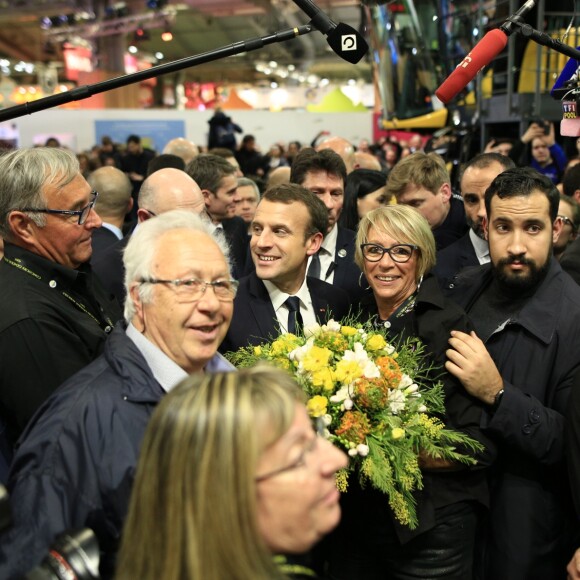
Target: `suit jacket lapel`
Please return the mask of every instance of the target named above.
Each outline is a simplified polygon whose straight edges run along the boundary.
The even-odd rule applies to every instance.
[[[279,324],[267,290],[263,283],[253,271],[250,275],[250,282],[249,286],[250,294],[249,306],[259,331],[259,335],[266,338],[270,337],[274,337],[280,333]]]
[[[316,287],[318,280],[311,278],[307,278],[307,284],[312,301],[315,316],[318,322],[322,323],[327,321],[327,301],[320,297],[316,291]]]
[[[351,240],[349,235],[349,231],[339,227],[337,233],[337,238],[334,259],[335,264],[334,275],[334,284],[340,286],[341,286],[346,275],[346,270],[345,265],[348,260],[352,261],[354,256],[349,256],[349,245]]]

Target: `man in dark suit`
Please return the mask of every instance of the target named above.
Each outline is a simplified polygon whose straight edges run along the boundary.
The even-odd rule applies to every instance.
[[[138,224],[158,215],[174,209],[186,209],[202,215],[205,207],[202,193],[199,187],[191,177],[181,170],[173,168],[163,168],[150,175],[143,183],[139,193],[139,208],[137,212]],[[125,272],[122,259],[123,252],[129,240],[130,234],[119,241],[109,246],[93,264],[93,270],[101,281],[108,292],[116,297],[122,308],[125,300],[124,276]]]
[[[420,151],[404,158],[395,165],[389,173],[386,189],[387,194],[396,198],[397,203],[408,205],[418,210],[427,220],[431,228],[435,239],[437,250],[443,249],[463,236],[468,231],[461,197],[453,193],[450,177],[443,158],[435,152],[427,153]]]
[[[236,168],[223,158],[213,154],[203,154],[194,158],[187,166],[186,171],[200,187],[205,201],[205,209],[213,225],[214,230],[221,229],[224,233],[230,248],[230,254],[233,262],[232,269],[233,278],[239,278],[244,271],[248,245],[247,226],[241,218],[235,215],[236,205],[238,200]]]
[[[466,234],[450,245],[437,252],[437,261],[434,272],[443,288],[449,287],[455,277],[463,268],[487,263],[490,261],[488,244],[484,234],[483,221],[486,217],[485,202],[485,192],[495,177],[507,169],[515,167],[514,163],[509,157],[496,153],[485,153],[474,156],[464,167],[460,182],[461,194],[464,202],[465,218],[470,229]]]
[[[290,182],[299,184],[312,192],[324,203],[328,213],[328,226],[320,251],[313,256],[308,267],[308,276],[318,278],[346,290],[353,302],[362,296],[366,283],[358,266],[354,262],[355,242],[356,232],[338,226],[338,221],[344,202],[344,190],[347,172],[344,162],[340,156],[331,149],[324,149],[318,152],[308,147],[299,152],[295,158],[291,168]]]
[[[96,169],[88,176],[87,180],[92,189],[99,192],[99,203],[98,212],[103,222],[101,228],[94,230],[92,238],[92,262],[96,261],[107,247],[117,242],[123,238],[123,227],[125,215],[129,213],[133,205],[133,200],[131,196],[132,188],[130,180],[125,173],[114,167],[109,166]]]
[[[304,188],[296,184],[283,184],[267,191],[258,206],[251,228],[250,249],[256,270],[241,279],[234,305],[234,313],[230,328],[220,348],[222,353],[250,345],[256,345],[272,339],[281,332],[295,332],[301,327],[324,322],[331,317],[339,320],[348,312],[349,300],[346,292],[315,278],[305,277],[309,257],[318,251],[328,224],[328,213],[323,203]]]

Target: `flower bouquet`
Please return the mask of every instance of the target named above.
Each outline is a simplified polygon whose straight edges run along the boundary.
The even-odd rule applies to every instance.
[[[418,457],[420,452],[432,457],[475,465],[474,454],[482,450],[482,445],[462,433],[447,429],[440,418],[444,415],[444,396],[442,384],[431,377],[437,369],[426,358],[424,346],[416,339],[409,339],[396,349],[387,340],[386,335],[369,324],[342,324],[330,319],[326,324],[306,328],[301,336],[287,333],[264,345],[244,348],[227,356],[238,367],[252,366],[261,360],[265,360],[292,373],[307,395],[307,407],[311,417],[318,418],[325,425],[325,436],[348,453],[352,459],[348,468],[337,475],[337,486],[343,492],[347,491],[349,475],[357,472],[362,485],[368,483],[385,493],[397,520],[413,529],[418,525],[413,492],[424,487]]]

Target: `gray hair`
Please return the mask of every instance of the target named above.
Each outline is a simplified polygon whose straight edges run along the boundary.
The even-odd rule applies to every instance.
[[[46,189],[51,186],[59,188],[66,186],[80,174],[78,159],[74,153],[66,149],[48,147],[21,148],[0,155],[0,236],[10,240],[11,232],[8,219],[11,212],[27,207],[46,209],[47,205],[45,193]],[[38,227],[44,227],[46,223],[45,215],[41,214],[31,213],[30,217]]]
[[[221,231],[212,234],[211,225],[207,219],[190,211],[184,210],[171,210],[151,219],[142,222],[131,236],[123,255],[123,261],[125,269],[125,283],[126,297],[124,311],[125,319],[129,324],[137,312],[130,294],[131,284],[137,281],[154,277],[152,269],[159,239],[167,232],[177,229],[182,229],[204,233],[211,237],[218,246],[224,256],[229,270],[231,270],[229,247]],[[152,301],[153,285],[139,285],[139,298],[144,304]]]
[[[239,177],[238,180],[238,187],[240,187],[251,186],[254,190],[257,196],[257,201],[259,202],[261,197],[261,193],[259,188],[255,181],[249,178],[245,177]]]

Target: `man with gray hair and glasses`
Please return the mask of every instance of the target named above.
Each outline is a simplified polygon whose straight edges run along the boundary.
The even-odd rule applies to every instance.
[[[162,396],[191,373],[235,370],[233,366],[216,352],[229,327],[238,283],[231,278],[226,242],[212,236],[208,222],[190,211],[174,210],[142,223],[131,237],[124,254],[125,278],[127,297],[124,309],[126,326],[118,325],[111,334],[100,357],[69,380],[50,397],[25,432],[14,460],[8,483],[14,519],[14,526],[3,534],[0,549],[0,578],[17,577],[41,561],[55,538],[65,530],[88,527],[96,533],[101,553],[100,573],[102,578],[112,578],[116,551],[127,508],[142,437],[152,412]]]
[[[0,156],[0,235],[5,241],[5,257],[0,263],[0,350],[2,357],[0,368],[0,420],[6,427],[1,437],[5,455],[10,456],[11,448],[38,407],[60,384],[100,355],[106,338],[122,315],[116,303],[110,300],[92,273],[88,262],[92,253],[91,237],[103,222],[94,209],[98,196],[82,175],[75,155],[64,149],[45,147],[15,150]]]

